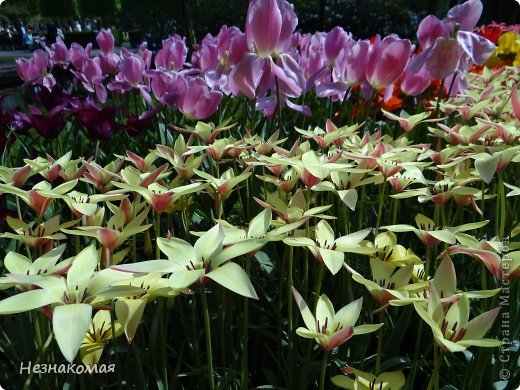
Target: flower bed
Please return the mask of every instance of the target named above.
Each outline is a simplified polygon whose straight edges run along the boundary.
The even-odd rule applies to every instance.
[[[164,40],[162,49],[152,54],[143,43],[136,52],[114,52],[114,37],[108,29],[96,37],[101,53],[92,58],[90,48],[58,41],[47,50],[37,50],[31,59],[17,61],[18,72],[32,94],[26,108],[1,112],[0,220],[2,257],[0,350],[5,369],[0,372],[0,383],[17,387],[110,386],[205,388],[325,388],[370,389],[427,388],[516,388],[520,380],[518,365],[518,282],[520,255],[518,248],[519,142],[520,105],[518,68],[502,63],[483,65],[492,54],[509,58],[505,49],[473,31],[483,9],[480,1],[471,0],[450,10],[443,21],[429,15],[418,27],[418,47],[394,35],[358,41],[338,26],[328,33],[296,34],[297,17],[289,2],[255,0],[250,3],[245,31],[225,26],[215,38],[209,34],[193,52],[188,65],[185,41],[177,35]],[[96,374],[78,375],[61,368],[73,363]]]

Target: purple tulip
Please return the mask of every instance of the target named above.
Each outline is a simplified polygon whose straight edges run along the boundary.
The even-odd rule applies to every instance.
[[[96,37],[96,40],[101,51],[105,54],[111,53],[114,52],[115,46],[115,42],[114,37],[110,29],[105,29],[103,27]]]
[[[66,69],[69,63],[69,52],[67,48],[62,39],[58,37],[55,43],[52,44],[50,48],[50,62],[52,67],[56,65],[61,66]]]
[[[100,66],[100,62],[99,58],[85,60],[82,68],[82,72],[78,72],[73,70],[71,71],[82,83],[86,90],[92,93],[96,93],[98,100],[102,103],[106,102],[107,98],[107,92],[103,82],[105,80],[106,76],[103,75],[102,70]]]
[[[177,107],[178,101],[180,96],[186,93],[187,85],[186,81],[182,75],[183,74],[174,74],[163,71],[158,71],[151,74],[151,88],[154,95],[158,101],[171,107]]]
[[[70,62],[76,70],[81,70],[83,66],[84,61],[90,57],[92,47],[92,43],[88,43],[86,47],[84,48],[80,45],[76,43],[72,43],[69,52],[69,56]]]
[[[259,57],[252,53],[246,53],[240,63],[232,69],[229,78],[229,86],[233,94],[237,97],[241,92],[250,99],[254,99],[256,95],[256,90],[260,82],[262,75],[263,60]]]
[[[154,60],[156,68],[171,71],[178,71],[182,69],[186,60],[188,51],[185,40],[178,35],[174,35],[162,41],[162,48],[157,52]]]
[[[408,67],[403,76],[400,86],[403,93],[409,96],[417,96],[423,93],[430,85],[432,81],[432,77],[424,65],[419,71],[415,73],[410,70],[410,67]]]
[[[245,34],[236,27],[231,27],[223,26],[216,38],[209,34],[203,39],[198,49],[192,56],[192,62],[197,65],[204,74],[204,77],[209,87],[215,90],[219,90],[228,95],[232,92],[228,84],[228,77],[233,67],[241,61],[244,55],[248,51]]]
[[[403,73],[407,66],[413,49],[411,42],[406,39],[399,39],[396,35],[391,35],[386,37],[381,41],[378,35],[372,45],[370,50],[370,54],[367,63],[366,76],[367,80],[373,88],[378,89],[384,88],[389,86],[396,82]]]
[[[492,42],[485,38],[479,35],[472,32],[466,31],[459,31],[457,35],[457,39],[462,49],[469,58],[473,64],[482,64],[489,58],[496,48],[496,47]]]
[[[342,50],[338,56],[338,60],[333,72],[333,80],[338,81],[340,80],[346,83],[351,87],[361,85],[366,79],[366,74],[365,69],[366,69],[370,51],[370,42],[367,40],[361,40],[356,42],[348,48]]]
[[[323,70],[327,59],[325,52],[325,41],[327,34],[320,32],[313,34],[307,34],[301,35],[298,43],[300,47],[300,54],[298,61],[305,75],[309,79],[318,77],[320,76],[315,76]]]
[[[459,25],[460,30],[465,31],[473,31],[479,20],[483,10],[483,6],[480,0],[469,0],[462,4],[457,5],[450,9],[445,20],[448,23],[455,24]]]
[[[138,89],[145,100],[152,106],[152,101],[149,93],[149,87],[145,83],[144,78],[144,74],[146,67],[145,63],[141,57],[135,54],[129,54],[121,60],[121,71],[116,76],[116,80],[108,84],[108,89],[117,93],[124,93],[134,89]]]
[[[50,90],[57,83],[53,75],[49,73],[50,57],[48,52],[39,49],[35,51],[34,50],[32,58],[28,59],[17,59],[16,62],[18,75],[27,84],[33,84],[42,85]]]
[[[117,74],[120,70],[121,58],[117,54],[113,53],[104,53],[102,52],[97,55],[100,61],[100,65],[103,73],[110,74]]]
[[[150,67],[153,54],[148,48],[148,46],[147,42],[143,42],[139,47],[136,53],[138,55],[142,58],[145,63],[146,70],[147,69],[151,68]]]
[[[190,120],[199,120],[208,118],[215,113],[222,98],[222,93],[218,91],[211,91],[204,80],[199,77],[191,77],[186,80],[187,84],[186,92],[179,97],[178,106],[180,111]]]
[[[424,49],[428,48],[434,44],[437,38],[449,38],[449,31],[447,25],[442,21],[433,15],[428,15],[423,19],[419,25],[417,32],[417,36],[420,46]]]
[[[258,55],[264,58],[270,57],[273,52],[279,54],[287,50],[291,43],[293,33],[297,25],[298,21],[297,17],[294,11],[294,6],[283,0],[253,0],[249,6],[246,18],[246,36],[248,45],[253,48]]]
[[[336,58],[342,49],[347,49],[353,44],[352,38],[352,34],[344,31],[343,28],[336,26],[328,33],[327,33],[324,44],[324,49],[327,60],[330,65],[333,66],[335,62]]]

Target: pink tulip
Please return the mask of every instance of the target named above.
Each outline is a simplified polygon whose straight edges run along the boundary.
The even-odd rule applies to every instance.
[[[453,74],[458,67],[462,51],[457,41],[449,38],[439,38],[429,51],[427,53],[425,60],[426,67],[431,75],[435,78],[439,79],[443,79]]]
[[[336,26],[328,33],[327,33],[324,44],[324,49],[325,55],[329,64],[334,65],[336,58],[342,49],[348,49],[353,43],[352,34],[344,31],[343,28]]]
[[[264,58],[270,57],[273,52],[278,53],[282,53],[290,46],[293,33],[297,25],[298,21],[293,5],[283,0],[253,0],[249,6],[246,19],[246,36],[248,45],[253,48],[258,55]]]
[[[430,85],[432,81],[432,76],[424,66],[416,73],[412,72],[409,66],[403,76],[401,83],[401,89],[403,93],[409,96],[417,96],[423,93]]]
[[[480,0],[469,0],[464,3],[455,6],[449,10],[447,15],[446,22],[453,24],[457,23],[462,31],[472,31],[478,22],[483,10],[483,6]]]
[[[111,53],[114,51],[115,47],[114,41],[114,37],[110,29],[101,29],[96,38],[96,40],[98,44],[101,51],[106,54]]]
[[[199,77],[192,77],[187,79],[187,85],[186,92],[179,97],[178,104],[179,109],[188,119],[197,120],[206,119],[215,113],[222,98],[222,93],[218,91],[211,91],[203,79]]]
[[[34,50],[32,58],[28,59],[16,59],[17,72],[21,79],[27,83],[32,83],[45,86],[49,91],[56,83],[54,76],[49,72],[50,62],[50,55],[45,51],[39,49],[35,51]]]
[[[152,82],[151,80],[151,89],[158,101],[171,107],[176,107],[180,96],[186,93],[187,84],[182,74],[174,74],[162,71],[151,73]]]
[[[136,53],[136,54],[142,58],[145,63],[145,65],[146,69],[150,68],[152,58],[153,54],[148,48],[148,46],[147,42],[143,42],[139,47]]]
[[[262,74],[261,68],[262,70],[263,63],[261,58],[251,53],[246,53],[240,63],[232,69],[229,78],[229,86],[233,94],[237,96],[242,93],[250,99],[254,99],[256,95],[256,90],[260,82]]]
[[[146,67],[145,63],[141,57],[136,54],[129,54],[121,60],[121,71],[116,75],[116,80],[108,84],[108,89],[118,93],[124,93],[134,89],[138,89],[145,100],[151,105],[152,103],[149,93],[149,86],[145,84],[145,82],[143,78]]]
[[[164,69],[170,71],[178,71],[183,68],[187,55],[188,50],[184,39],[177,35],[168,38],[162,41],[162,48],[157,53],[155,57],[155,65],[157,69]]]
[[[342,81],[346,83],[350,86],[354,86],[361,85],[366,79],[366,69],[370,51],[370,42],[367,40],[359,40],[349,47],[342,50],[338,56],[336,65],[333,71],[333,81]]]
[[[80,45],[76,43],[72,43],[69,52],[70,63],[78,70],[82,69],[84,61],[90,57],[92,47],[91,43],[87,44],[86,48],[84,48]]]
[[[413,49],[411,42],[406,39],[399,39],[397,36],[391,35],[386,37],[381,42],[379,35],[372,45],[370,55],[367,62],[366,77],[371,86],[376,89],[381,89],[389,86],[396,82],[403,73],[407,66]]]
[[[432,15],[428,15],[423,19],[419,25],[417,32],[417,37],[420,45],[424,50],[434,44],[437,38],[449,38],[449,31],[447,25],[443,21],[439,20],[436,16]]]
[[[103,76],[101,68],[99,64],[99,57],[94,59],[88,59],[84,61],[82,68],[82,72],[79,72],[72,70],[72,73],[80,80],[87,91],[91,92],[95,92],[98,100],[102,103],[106,102],[107,98],[107,92],[103,82],[107,76]]]
[[[120,58],[117,54],[113,53],[106,53],[100,52],[98,56],[100,60],[100,66],[104,73],[113,74],[119,72],[120,68],[120,63],[121,59]]]
[[[65,68],[69,63],[69,52],[66,46],[61,38],[58,38],[55,43],[52,44],[50,50],[50,61],[52,66],[57,65],[61,66]]]

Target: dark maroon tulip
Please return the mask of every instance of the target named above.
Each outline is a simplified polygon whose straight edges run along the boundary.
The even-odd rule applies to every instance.
[[[86,129],[90,136],[96,139],[107,139],[111,137],[114,132],[118,130],[118,126],[116,122],[117,106],[110,105],[100,110],[94,107],[79,110],[76,114],[78,120]]]
[[[39,134],[46,138],[56,138],[60,133],[63,129],[67,121],[62,115],[65,106],[55,106],[52,110],[45,114],[41,110],[34,106],[29,106],[32,114],[29,118],[31,124]]]

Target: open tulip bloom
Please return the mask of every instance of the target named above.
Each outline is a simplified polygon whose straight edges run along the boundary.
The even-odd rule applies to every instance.
[[[490,347],[497,347],[501,345],[501,341],[496,339],[489,339],[483,338],[492,325],[501,308],[496,308],[483,313],[469,321],[470,311],[469,298],[463,294],[458,300],[450,304],[446,311],[441,301],[439,295],[433,283],[430,283],[430,296],[427,303],[414,303],[415,309],[422,319],[429,325],[432,330],[434,338],[437,343],[442,350],[452,352],[458,352],[463,351],[471,346]]]
[[[23,275],[8,275],[9,278],[19,283],[29,283],[39,288],[26,291],[12,296],[0,301],[0,314],[9,314],[25,312],[51,305],[53,332],[61,352],[69,362],[73,361],[85,337],[92,318],[92,306],[101,305],[114,297],[132,296],[143,292],[142,288],[129,286],[119,287],[110,287],[118,281],[130,278],[129,274],[118,272],[108,269],[96,272],[99,262],[99,256],[93,246],[89,246],[84,249],[72,260],[72,264],[68,270],[66,277],[50,275],[43,276]]]
[[[192,37],[169,35],[157,44],[143,42],[134,49],[118,48],[118,34],[100,26],[95,41],[84,46],[59,37],[15,62],[23,86],[15,98],[0,96],[0,367],[0,388],[100,387],[99,377],[58,372],[64,362],[89,371],[110,367],[101,387],[147,388],[153,382],[160,388],[274,388],[326,390],[328,381],[341,388],[358,390],[515,388],[519,382],[517,335],[520,264],[519,182],[520,146],[520,27],[503,24],[477,25],[490,1],[463,0],[442,16],[427,15],[419,24],[413,44],[410,38],[407,18],[423,12],[396,7],[385,9],[384,31],[348,31],[339,25],[320,32],[303,32],[318,19],[311,11],[298,26],[298,7],[309,10],[308,1],[249,0],[243,26],[225,26],[195,42]],[[335,21],[354,1],[320,1],[320,22]],[[389,31],[393,16],[405,17],[399,31]],[[372,6],[354,9],[370,16],[381,11]],[[130,15],[126,0],[113,16]],[[468,347],[491,347],[471,357]],[[443,352],[466,352],[464,360]],[[128,33],[133,44],[139,31]],[[343,305],[336,312],[331,302]],[[190,8],[203,9],[201,1]]]
[[[292,286],[292,291],[294,298],[303,318],[306,327],[300,327],[295,331],[300,337],[313,339],[326,351],[330,351],[348,340],[355,335],[360,335],[370,333],[378,330],[384,324],[371,324],[354,326],[358,320],[362,306],[362,298],[352,302],[345,306],[336,313],[332,304],[326,295],[321,295],[317,303],[315,316],[296,289]]]
[[[197,282],[203,283],[208,278],[228,289],[246,297],[259,299],[246,272],[237,264],[229,261],[234,258],[257,250],[263,246],[265,242],[255,239],[249,239],[224,248],[224,232],[222,226],[217,224],[201,236],[193,246],[184,240],[176,238],[167,239],[159,238],[158,243],[160,250],[167,255],[169,260],[152,260],[132,264],[118,265],[113,268],[122,271],[136,273],[172,273],[170,285],[176,288],[189,286]]]

